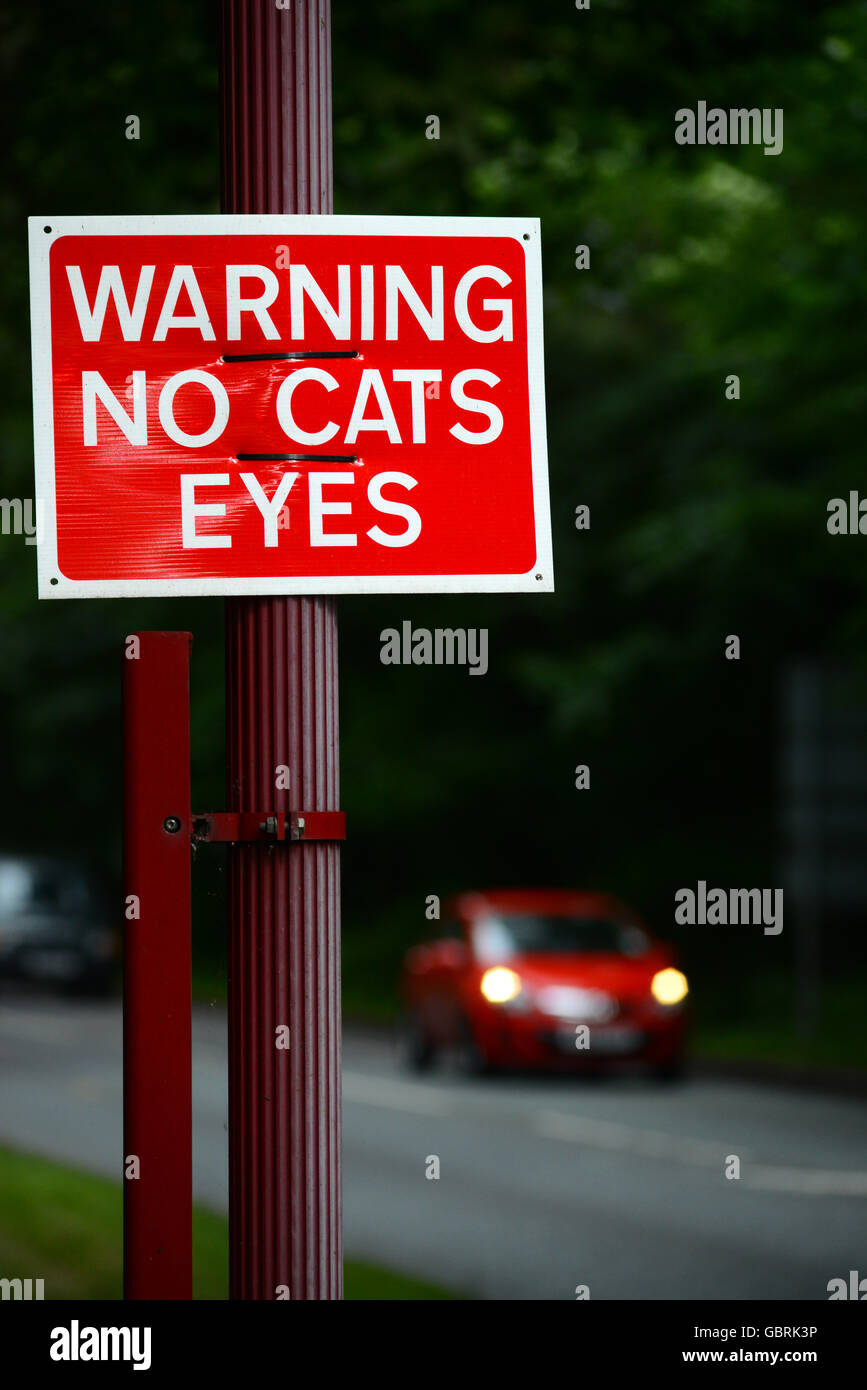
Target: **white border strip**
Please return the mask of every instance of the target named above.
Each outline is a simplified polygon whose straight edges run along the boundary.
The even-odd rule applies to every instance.
[[[37,549],[40,599],[279,594],[554,592],[545,413],[542,285],[539,219],[529,218],[440,217],[329,215],[214,215],[29,217],[31,321],[36,499],[43,504],[43,538]],[[530,434],[537,561],[526,574],[365,576],[288,576],[245,579],[197,576],[113,581],[73,580],[61,574],[57,561],[56,498],[55,490],[49,256],[51,246],[63,236],[212,235],[216,233],[286,235],[482,236],[515,238],[525,253]]]

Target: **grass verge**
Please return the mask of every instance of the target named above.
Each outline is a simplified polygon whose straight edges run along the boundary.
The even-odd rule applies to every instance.
[[[120,1299],[122,1295],[122,1198],[120,1185],[5,1147],[0,1148],[0,1277],[44,1278],[46,1300]],[[194,1298],[224,1300],[228,1294],[228,1227],[225,1218],[199,1207],[194,1212]],[[357,1261],[345,1262],[345,1298],[357,1300],[447,1300],[454,1296],[436,1286]]]
[[[811,1032],[800,1031],[795,1014],[791,981],[777,975],[748,981],[739,1011],[726,1017],[702,1019],[699,1015],[695,1032],[694,1049],[696,1055],[710,1058],[761,1061],[867,1070],[867,1030],[864,1026],[864,1000],[867,995],[867,981],[857,976],[825,982],[821,988],[819,1011]]]

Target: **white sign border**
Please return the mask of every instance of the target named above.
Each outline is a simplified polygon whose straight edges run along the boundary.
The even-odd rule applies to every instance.
[[[540,221],[534,218],[441,217],[326,214],[198,214],[186,215],[54,217],[50,215],[28,218],[29,236],[35,468],[37,515],[41,504],[42,537],[37,546],[39,599],[207,596],[535,592],[554,592],[546,431]],[[292,235],[512,236],[525,253],[527,324],[528,399],[537,562],[525,574],[361,576],[297,576],[238,578],[196,576],[115,581],[69,579],[61,573],[57,560],[49,262],[50,247],[62,237],[73,235],[212,235],[216,233]]]

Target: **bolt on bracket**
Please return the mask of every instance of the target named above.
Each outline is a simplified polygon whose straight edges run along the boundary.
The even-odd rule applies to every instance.
[[[346,840],[345,813],[338,811],[304,811],[282,812],[223,812],[194,814],[192,820],[192,840],[196,843],[233,843],[256,842],[261,843]]]

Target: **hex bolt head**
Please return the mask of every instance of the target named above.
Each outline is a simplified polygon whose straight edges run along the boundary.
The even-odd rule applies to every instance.
[[[169,833],[177,833],[181,828],[181,820],[175,816],[169,816],[164,820],[163,829]]]

